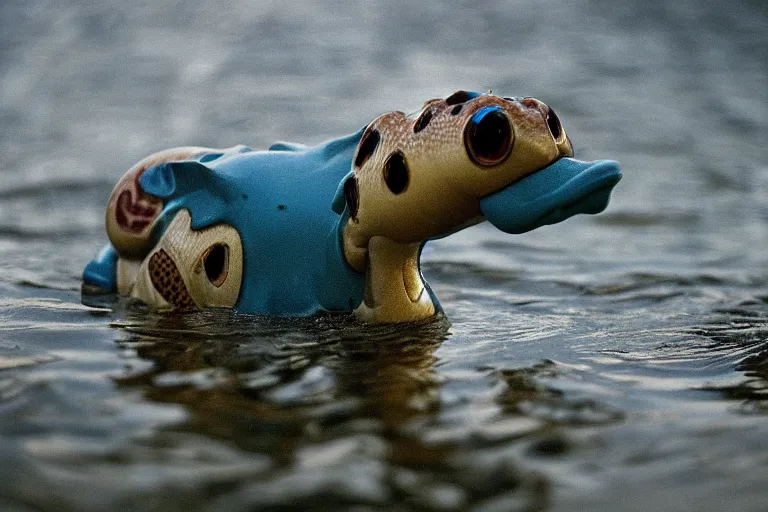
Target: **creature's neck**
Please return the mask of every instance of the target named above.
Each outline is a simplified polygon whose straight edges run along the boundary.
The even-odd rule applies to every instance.
[[[355,311],[356,317],[365,322],[388,323],[417,321],[432,317],[435,313],[435,307],[419,271],[418,262],[421,243],[407,244],[400,244],[384,237],[376,236],[367,241],[367,261],[365,265],[366,279],[364,301]],[[359,266],[362,251],[345,242],[345,255],[352,266],[356,261]]]

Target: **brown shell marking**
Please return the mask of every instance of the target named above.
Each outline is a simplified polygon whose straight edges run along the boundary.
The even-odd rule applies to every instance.
[[[161,249],[153,254],[148,264],[148,268],[152,284],[165,300],[177,308],[187,310],[196,308],[196,304],[188,292],[183,279],[175,263],[165,250]]]

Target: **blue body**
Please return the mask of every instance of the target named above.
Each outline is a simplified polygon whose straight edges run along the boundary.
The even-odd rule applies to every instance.
[[[303,316],[323,311],[350,311],[361,303],[365,284],[364,275],[353,270],[345,261],[341,241],[341,230],[348,218],[342,196],[336,196],[350,171],[355,150],[363,131],[310,148],[281,143],[275,144],[267,151],[253,151],[243,148],[234,153],[202,155],[195,160],[165,164],[146,170],[139,181],[144,191],[165,201],[165,206],[154,232],[158,240],[176,212],[184,208],[191,213],[193,229],[200,229],[219,223],[226,223],[236,228],[242,239],[244,256],[243,279],[236,308],[246,313]],[[85,269],[83,277],[86,283],[111,291],[115,290],[115,264],[117,256],[112,246],[107,246]]]

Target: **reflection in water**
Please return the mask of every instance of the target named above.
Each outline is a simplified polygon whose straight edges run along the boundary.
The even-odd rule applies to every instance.
[[[247,450],[269,455],[276,467],[301,474],[301,466],[329,457],[322,446],[337,439],[353,440],[360,435],[372,437],[380,448],[372,454],[394,467],[448,471],[451,448],[426,445],[408,424],[432,424],[440,409],[439,392],[440,382],[435,372],[435,351],[448,334],[449,323],[442,319],[415,326],[364,326],[347,316],[300,320],[250,319],[228,311],[210,311],[187,315],[131,316],[121,327],[124,334],[118,342],[123,349],[134,349],[139,357],[152,361],[151,368],[115,379],[121,387],[141,389],[145,397],[153,402],[182,404],[190,415],[183,424],[172,427],[174,431],[201,433]],[[407,477],[401,485],[409,486]]]
[[[151,362],[151,367],[115,378],[120,388],[140,390],[145,398],[157,403],[182,405],[189,415],[184,422],[168,428],[169,432],[202,434],[250,452],[269,456],[273,470],[262,478],[233,482],[219,497],[225,503],[310,505],[318,494],[328,494],[329,503],[407,503],[448,510],[497,495],[522,503],[548,503],[548,484],[539,475],[522,473],[513,458],[493,452],[496,445],[546,429],[548,421],[563,422],[562,414],[571,406],[561,403],[561,394],[537,382],[537,374],[549,371],[550,363],[529,369],[491,372],[489,384],[495,388],[489,406],[498,410],[467,431],[454,414],[464,411],[464,403],[445,408],[435,352],[450,335],[448,322],[442,319],[415,326],[365,326],[348,316],[298,320],[252,319],[227,311],[209,311],[185,315],[128,315],[127,320],[116,325],[122,330],[118,345]],[[564,450],[562,437],[546,435],[531,447],[532,453],[549,455]],[[550,408],[558,418],[543,421],[524,418],[526,407],[532,404]],[[350,480],[349,469],[362,472]]]

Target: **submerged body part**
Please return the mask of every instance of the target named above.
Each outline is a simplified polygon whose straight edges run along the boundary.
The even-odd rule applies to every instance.
[[[321,312],[353,312],[364,322],[408,322],[428,318],[440,312],[439,303],[420,274],[419,259],[424,243],[486,220],[508,233],[521,233],[583,213],[598,213],[607,206],[611,191],[622,175],[615,161],[582,162],[574,159],[572,145],[553,109],[533,98],[520,99],[459,91],[444,99],[431,100],[411,116],[398,111],[384,114],[354,134],[311,147],[278,142],[264,152],[239,146],[225,150],[192,147],[172,149],[150,156],[129,170],[116,186],[107,207],[107,232],[111,243],[84,269],[84,292],[120,292],[159,310],[230,306],[246,313],[305,317]]]

